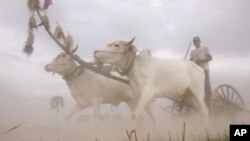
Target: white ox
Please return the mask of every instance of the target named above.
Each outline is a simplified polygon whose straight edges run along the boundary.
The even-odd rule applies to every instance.
[[[136,55],[136,49],[133,44],[134,38],[130,42],[122,41],[116,41],[108,45],[105,49],[101,50],[96,50],[94,53],[95,60],[99,62],[111,64],[119,67],[122,75],[126,75],[129,80],[131,85],[135,91],[141,95],[140,99],[134,112],[134,117],[137,118],[139,117],[144,109],[150,102],[153,98],[158,97],[164,97],[170,99],[174,99],[181,98],[200,112],[206,117],[208,114],[208,110],[204,100],[204,73],[202,69],[192,62],[188,60],[180,59],[162,59],[153,57],[149,55]]]
[[[100,104],[111,104],[116,106],[120,104],[121,102],[125,102],[129,107],[132,112],[136,106],[137,102],[138,102],[139,96],[133,93],[131,87],[128,85],[105,77],[97,74],[82,67],[77,65],[71,57],[65,53],[60,53],[57,57],[53,59],[53,61],[45,66],[45,70],[49,72],[53,72],[63,76],[64,80],[66,81],[67,85],[71,92],[71,94],[76,101],[76,104],[74,108],[73,107],[67,116],[66,115],[66,120],[69,120],[71,116],[72,116],[85,108],[93,106],[93,113],[94,121],[98,121],[100,114]]]

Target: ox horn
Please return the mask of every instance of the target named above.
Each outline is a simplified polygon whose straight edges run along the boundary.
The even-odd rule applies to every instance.
[[[137,37],[133,37],[129,42],[128,44],[132,45],[134,41],[136,38]]]

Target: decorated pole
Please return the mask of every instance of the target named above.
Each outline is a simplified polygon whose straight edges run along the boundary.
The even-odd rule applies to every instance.
[[[66,43],[67,37],[71,38],[73,37],[69,37],[69,35],[65,38],[63,33],[61,27],[58,27],[59,26],[57,22],[57,27],[61,29],[57,29],[60,35],[64,39],[65,43],[65,45],[64,45],[56,39],[60,38],[59,37],[58,33],[54,36],[50,30],[49,27],[49,22],[48,18],[46,14],[42,16],[40,12],[41,8],[39,5],[39,0],[28,0],[28,7],[31,12],[34,12],[36,11],[41,21],[41,22],[39,25],[44,27],[47,32],[51,37],[63,51],[69,55],[78,63],[88,69],[96,73],[111,79],[127,84],[129,84],[129,81],[126,79],[121,78],[116,76],[111,75],[110,72],[104,71],[88,63],[83,60],[77,55],[72,53],[70,49],[70,47],[73,43],[71,41],[67,43],[67,41]],[[32,45],[34,41],[34,37],[34,36],[29,35],[32,37],[32,42],[27,42],[23,51],[29,55],[31,55],[32,51],[33,51],[33,47]],[[46,10],[51,3],[52,5],[52,1],[50,0],[45,0],[44,7],[43,9]],[[34,30],[30,31],[30,34],[34,32],[32,31]],[[33,13],[32,17],[35,14]],[[77,49],[78,45],[77,46],[75,49]],[[28,52],[25,51],[29,50],[28,51]],[[35,25],[34,28],[36,27]]]
[[[124,83],[129,84],[129,81],[126,79],[125,79],[111,75],[111,74],[104,71],[102,71],[98,68],[93,66],[94,65],[91,65],[83,60],[77,55],[72,54],[70,51],[55,38],[49,29],[49,28],[44,25],[43,25],[45,29],[47,32],[51,37],[58,45],[61,49],[69,55],[77,62],[81,65],[82,65],[88,69],[94,72],[104,76],[108,78],[113,79],[117,81],[123,82]],[[36,10],[38,15],[41,20],[42,18],[40,11],[37,8]]]

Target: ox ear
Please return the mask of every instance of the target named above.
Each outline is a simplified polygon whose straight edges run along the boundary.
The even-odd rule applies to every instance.
[[[134,41],[136,38],[137,37],[133,37],[129,42],[129,43],[127,44],[132,45]]]
[[[78,43],[77,46],[70,52],[73,54],[77,51],[78,47]]]

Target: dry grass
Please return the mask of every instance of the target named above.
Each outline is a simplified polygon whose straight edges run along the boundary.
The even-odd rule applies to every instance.
[[[5,135],[15,130],[25,124],[25,122],[21,123],[17,125],[16,125],[9,129],[0,134],[0,136],[1,136]]]
[[[97,126],[92,124],[78,125],[71,125],[68,127],[62,126],[62,125],[57,128],[55,126],[33,125],[32,124],[18,125],[12,128],[5,127],[5,128],[0,127],[0,131],[5,131],[5,129],[9,129],[4,135],[0,136],[0,141],[21,141],[19,140],[28,141],[58,141],[56,140],[65,141],[84,141],[82,140],[91,141],[229,141],[229,125],[237,123],[240,124],[244,123],[246,124],[250,123],[249,121],[249,117],[238,118],[231,120],[224,118],[219,118],[215,120],[218,122],[213,122],[205,124],[203,120],[194,116],[189,118],[175,117],[160,121],[160,133],[158,134],[155,129],[152,122],[151,123],[146,120],[143,121],[142,126],[139,125],[132,129],[128,130],[129,121],[104,122]]]
[[[228,133],[219,133],[218,131],[218,135],[214,137],[215,136],[210,136],[209,134],[205,135],[195,135],[193,134],[191,138],[188,139],[183,136],[185,135],[176,136],[172,136],[169,131],[169,138],[167,139],[163,137],[158,137],[158,139],[150,136],[149,132],[146,137],[141,137],[139,140],[136,134],[136,130],[134,130],[129,133],[130,132],[126,131],[127,135],[127,138],[124,139],[120,138],[121,141],[229,141],[229,137]],[[79,136],[79,138],[77,139],[77,136],[72,136],[71,138],[67,137],[65,139],[64,135],[60,135],[60,136],[56,137],[51,136],[51,134],[44,135],[42,134],[39,140],[39,137],[38,136],[36,140],[43,141],[50,141],[55,140],[59,141],[70,140],[68,141],[79,140],[85,140],[85,139]],[[27,137],[27,135],[23,137],[20,138],[23,140],[32,141],[30,140],[35,138],[33,137]],[[108,141],[104,138],[95,138],[94,141]],[[6,140],[6,138],[3,140],[7,141],[14,141],[16,140],[9,139]],[[111,136],[116,136],[115,134]],[[31,133],[30,136],[33,136]],[[1,141],[1,137],[0,139]],[[17,140],[19,139],[15,139]]]

